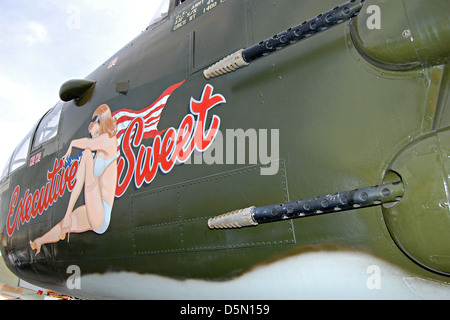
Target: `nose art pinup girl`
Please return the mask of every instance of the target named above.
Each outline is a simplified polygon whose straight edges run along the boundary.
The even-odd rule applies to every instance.
[[[63,159],[70,162],[70,156],[73,148],[81,149],[79,164],[76,176],[76,183],[70,197],[66,213],[63,219],[48,232],[30,243],[32,249],[37,250],[36,255],[40,252],[42,245],[64,240],[67,234],[68,242],[70,233],[82,233],[91,230],[98,234],[103,234],[109,226],[114,199],[117,179],[117,159],[120,154],[117,149],[117,125],[108,106],[104,104],[97,108],[92,117],[92,121],[89,127],[90,138],[83,138],[71,141],[68,150]],[[73,210],[84,186],[85,204]]]

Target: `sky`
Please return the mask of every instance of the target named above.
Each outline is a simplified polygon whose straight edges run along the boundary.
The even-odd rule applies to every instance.
[[[149,24],[160,4],[160,0],[35,0],[0,0],[0,74],[0,173],[17,145],[46,112],[59,101],[59,89],[64,82],[71,79],[83,79],[143,31]]]

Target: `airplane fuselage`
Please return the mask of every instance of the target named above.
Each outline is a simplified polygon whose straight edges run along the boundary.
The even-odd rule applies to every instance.
[[[447,1],[408,1],[404,6],[398,1],[321,1],[201,0],[170,3],[169,15],[151,26],[82,81],[73,81],[62,87],[62,99],[37,125],[24,140],[25,159],[14,155],[0,186],[0,231],[2,255],[12,272],[26,281],[72,296],[106,298],[262,298],[266,299],[319,298],[450,298],[448,164],[450,121],[449,77],[450,37],[449,5]],[[402,195],[385,204],[378,198],[365,207],[367,193],[351,204],[341,197],[342,206],[328,207],[343,191],[400,182]],[[232,68],[220,66],[214,76],[205,76],[204,71],[231,54],[253,48],[264,45],[256,59]],[[248,214],[249,227],[215,229],[208,227],[208,220],[230,212]],[[258,224],[254,213],[270,204],[285,211],[275,222]],[[321,195],[327,195],[313,212],[306,202],[297,215],[288,203]],[[56,132],[40,140],[38,132],[52,129],[49,118],[57,119]],[[333,21],[333,8],[339,12],[340,21]]]

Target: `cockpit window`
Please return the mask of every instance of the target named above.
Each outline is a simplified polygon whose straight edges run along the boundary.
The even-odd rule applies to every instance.
[[[34,148],[49,140],[57,135],[61,111],[63,103],[61,101],[56,104],[56,106],[47,113],[40,122],[34,138],[33,147]]]
[[[158,8],[150,22],[150,25],[152,25],[156,23],[166,17],[168,14],[170,4],[170,0],[161,0],[160,4]]]
[[[16,148],[11,159],[10,166],[10,173],[11,173],[26,163],[29,149],[30,142],[34,128],[32,129]]]
[[[8,158],[8,159],[7,163],[4,168],[1,176],[1,180],[2,180],[8,175],[10,163],[12,155]]]
[[[16,148],[9,160],[2,173],[1,180],[14,171],[27,163],[27,160],[29,152],[31,139],[35,133],[33,145],[33,148],[37,147],[56,136],[58,131],[59,123],[63,103],[60,101],[45,115],[39,123],[36,130],[36,124],[33,128],[20,143]]]

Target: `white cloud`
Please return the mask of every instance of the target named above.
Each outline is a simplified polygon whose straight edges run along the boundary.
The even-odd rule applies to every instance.
[[[34,21],[30,21],[28,24],[28,31],[30,32],[23,36],[27,43],[31,45],[36,43],[40,43],[48,41],[48,34],[47,30],[43,25],[38,23]]]

